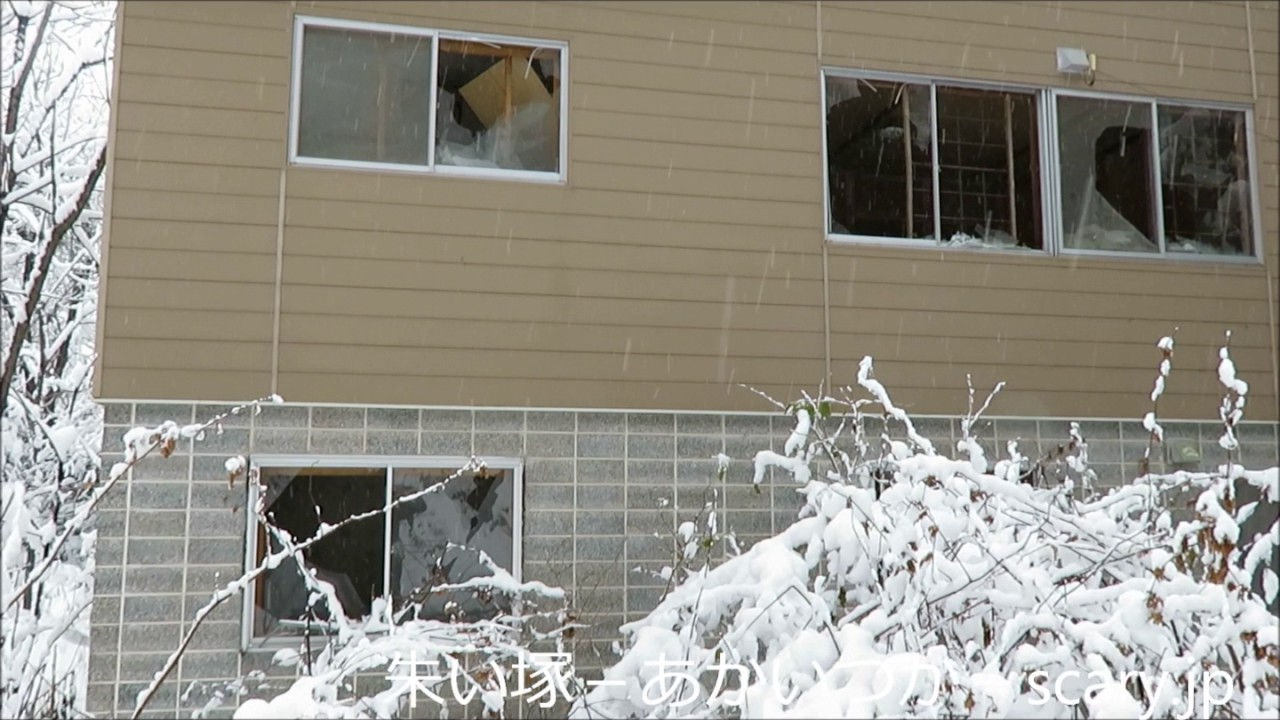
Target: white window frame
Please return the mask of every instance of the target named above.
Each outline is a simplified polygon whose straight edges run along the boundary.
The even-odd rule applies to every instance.
[[[820,72],[821,131],[823,208],[823,233],[825,241],[834,245],[891,247],[933,251],[990,253],[1026,257],[1065,256],[1105,259],[1245,265],[1263,264],[1261,212],[1259,197],[1259,174],[1254,107],[1239,103],[1192,100],[1057,88],[1034,87],[1028,85],[824,66]],[[1245,117],[1250,189],[1250,253],[1239,255],[1214,255],[1165,251],[1164,223],[1158,161],[1153,163],[1160,253],[1147,253],[1065,248],[1062,216],[1057,101],[1059,97],[1077,97],[1149,104],[1151,110],[1153,157],[1158,157],[1159,130],[1158,109],[1161,105],[1243,112]],[[841,234],[831,233],[830,180],[827,129],[827,81],[829,77],[846,79],[904,83],[927,86],[930,93],[932,175],[934,206],[934,240]],[[1009,249],[943,245],[940,235],[939,167],[937,163],[937,90],[939,86],[1031,94],[1035,95],[1039,138],[1042,249]]]
[[[294,19],[287,155],[289,163],[294,166],[466,177],[560,184],[567,184],[568,146],[569,45],[567,41],[457,31],[325,17],[296,15]],[[304,31],[308,26],[389,34],[409,35],[430,38],[432,59],[429,115],[428,120],[428,164],[422,165],[311,157],[298,154],[301,82]],[[558,172],[439,165],[435,162],[437,100],[440,45],[442,39],[558,50],[560,55],[559,121]]]
[[[1051,93],[1051,135],[1055,160],[1052,170],[1055,188],[1049,199],[1055,208],[1054,235],[1060,256],[1129,259],[1168,262],[1216,263],[1242,265],[1258,265],[1262,263],[1261,242],[1261,212],[1259,207],[1257,158],[1253,108],[1245,105],[1221,102],[1199,101],[1070,89],[1053,89]],[[1149,253],[1066,247],[1061,204],[1060,179],[1061,169],[1057,162],[1060,140],[1058,136],[1058,100],[1062,97],[1091,99],[1149,105],[1151,121],[1151,177],[1155,190],[1153,199],[1159,252]],[[1216,255],[1185,252],[1168,252],[1166,242],[1161,165],[1159,158],[1160,128],[1158,110],[1164,106],[1243,112],[1245,120],[1245,146],[1249,168],[1250,237],[1250,253],[1237,255]]]
[[[395,469],[458,470],[471,462],[471,458],[447,456],[329,455],[263,454],[248,458],[254,469],[289,468],[368,468],[385,467],[388,498]],[[510,471],[513,483],[512,514],[511,522],[513,538],[511,575],[518,581],[522,581],[523,549],[523,461],[517,458],[485,458],[485,466],[490,469]],[[296,646],[299,638],[292,636],[254,637],[254,615],[257,598],[257,581],[249,584],[243,593],[241,651],[276,649]],[[247,506],[246,538],[244,564],[246,572],[258,566],[258,522],[256,511],[259,495],[257,483],[249,483]],[[391,513],[384,513],[384,536],[388,545],[383,568],[384,592],[390,587],[391,552]]]

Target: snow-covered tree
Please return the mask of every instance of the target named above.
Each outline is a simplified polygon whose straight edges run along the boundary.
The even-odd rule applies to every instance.
[[[0,643],[3,647],[0,714],[5,717],[66,716],[73,711],[85,654],[90,593],[92,533],[73,532],[59,543],[68,522],[79,511],[98,469],[99,411],[89,395],[98,274],[98,247],[102,220],[99,182],[105,167],[113,2],[27,2],[8,0],[0,5],[0,234],[4,269],[0,285],[0,410],[3,426],[2,502],[3,524]]]
[[[755,457],[757,483],[772,469],[791,476],[800,487],[804,507],[794,525],[727,561],[689,573],[646,618],[622,627],[626,643],[620,659],[573,711],[580,718],[657,717],[1275,717],[1280,707],[1280,642],[1277,620],[1266,608],[1278,591],[1272,560],[1280,543],[1280,521],[1269,517],[1264,531],[1247,538],[1240,529],[1260,505],[1236,501],[1238,489],[1251,485],[1273,504],[1280,496],[1280,468],[1249,472],[1234,461],[1235,429],[1242,417],[1247,391],[1223,346],[1218,371],[1225,397],[1220,413],[1229,463],[1209,472],[1153,474],[1146,463],[1139,478],[1106,492],[1093,490],[1086,443],[1074,424],[1071,438],[1039,459],[1024,458],[1012,442],[993,464],[973,432],[977,413],[969,412],[953,459],[917,433],[912,422],[873,376],[871,358],[862,360],[856,383],[871,397],[807,398],[786,407],[796,425],[782,452],[763,451]],[[1152,401],[1155,407],[1168,376],[1174,341],[1166,337]],[[868,438],[866,408],[880,407],[885,431]],[[1155,445],[1164,435],[1154,410],[1143,419]],[[1174,516],[1175,497],[1195,498],[1182,519]]]

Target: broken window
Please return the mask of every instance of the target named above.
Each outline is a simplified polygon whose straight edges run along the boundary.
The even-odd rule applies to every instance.
[[[453,469],[381,466],[368,468],[260,467],[263,506],[276,527],[298,542],[314,536],[321,523],[333,525],[361,512],[373,515],[340,528],[302,552],[303,568],[315,578],[331,587],[344,616],[357,619],[370,616],[377,608],[389,608],[392,621],[412,617],[426,619],[487,618],[507,608],[507,599],[499,593],[487,598],[471,590],[447,590],[441,586],[493,574],[481,557],[481,551],[498,566],[515,573],[515,474],[512,468],[463,474],[451,480]],[[328,631],[331,619],[326,603],[317,601],[292,557],[261,576],[254,591],[253,635],[257,637]],[[277,535],[260,526],[255,532],[256,563],[282,547]],[[393,498],[401,498],[445,482],[441,488],[393,508],[390,519],[381,509]]]
[[[1158,252],[1155,187],[1152,165],[1152,112],[1149,104],[1081,97],[1060,97],[1057,102],[1062,213],[1065,248],[1135,252]]]
[[[930,96],[929,86],[830,76],[826,77],[828,170],[830,198],[830,229],[831,234],[895,238],[931,238],[934,233]]]
[[[1042,250],[1038,131],[1035,98],[1031,94],[940,86],[936,88],[940,224],[944,244],[1008,248],[1024,247]]]
[[[1162,105],[1158,107],[1163,220],[1167,251],[1174,252],[1241,255],[1253,255],[1246,120],[1242,111]]]
[[[1035,96],[1025,93],[830,76],[826,77],[830,233],[840,235],[927,240],[953,246],[1042,249],[1038,129]]]
[[[1064,246],[1075,249],[1151,253],[1172,252],[1223,255],[1253,255],[1246,116],[1243,111],[1197,108],[1157,103],[1065,96],[1058,98],[1058,119]]]
[[[490,41],[482,36],[448,37],[426,29],[300,17],[291,157],[294,162],[369,167],[386,166],[487,174],[534,173],[560,177],[564,113],[563,72],[566,48],[557,43]]]
[[[444,165],[558,172],[560,136],[559,129],[560,53],[557,49],[441,39],[438,76],[436,142],[436,162]]]

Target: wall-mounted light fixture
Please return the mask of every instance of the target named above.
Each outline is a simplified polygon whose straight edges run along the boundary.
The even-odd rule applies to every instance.
[[[1097,61],[1096,55],[1079,48],[1068,48],[1060,47],[1056,49],[1057,68],[1058,72],[1066,74],[1083,75],[1087,84],[1093,86],[1096,75]]]

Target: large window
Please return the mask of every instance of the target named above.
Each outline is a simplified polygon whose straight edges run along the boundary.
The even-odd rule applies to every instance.
[[[565,46],[561,43],[445,33],[416,28],[299,17],[296,28],[292,160],[299,163],[521,177],[527,179],[560,179],[563,171]]]
[[[891,75],[829,70],[824,73],[828,227],[831,240],[877,241],[919,246],[965,247],[1115,255],[1195,257],[1257,261],[1256,220],[1250,168],[1250,118],[1247,110],[1070,91],[1022,89]]]
[[[1245,111],[1216,109],[1151,102],[1061,95],[1057,99],[1061,167],[1063,238],[1065,248],[1108,251],[1253,256],[1249,159]]]
[[[498,566],[519,576],[519,465],[513,461],[494,463],[483,472],[457,475],[452,463],[401,462],[380,463],[370,458],[300,462],[295,457],[257,461],[264,495],[256,498],[276,527],[298,541],[314,536],[321,523],[334,524],[354,515],[373,512],[372,516],[337,530],[303,552],[306,570],[333,587],[344,616],[357,619],[371,615],[379,599],[385,600],[393,619],[411,617],[442,619],[453,616],[480,619],[502,611],[505,600],[499,594],[483,598],[473,592],[444,590],[439,587],[492,573],[480,560],[481,550]],[[329,617],[323,606],[310,603],[311,593],[292,558],[264,574],[253,589],[250,605],[252,638],[327,632]],[[270,552],[282,549],[276,534],[258,525],[250,534],[250,560],[255,567]],[[442,487],[394,508],[390,514],[378,511],[390,502],[443,483]]]
[[[871,238],[900,238],[934,244],[1020,249],[1042,249],[1038,129],[1036,97],[1031,93],[940,85],[928,82],[902,82],[828,74],[825,81],[830,222],[831,235]]]

